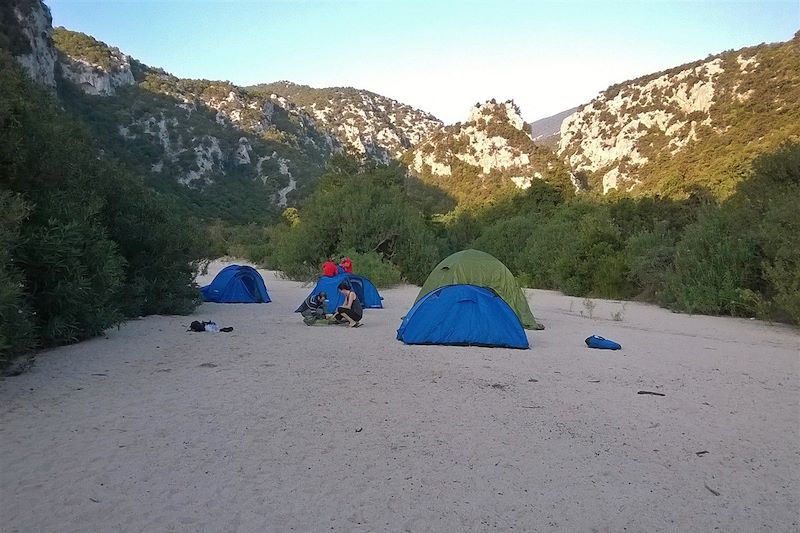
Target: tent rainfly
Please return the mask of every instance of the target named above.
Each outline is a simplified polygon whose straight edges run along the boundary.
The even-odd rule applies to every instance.
[[[426,280],[415,301],[420,301],[425,295],[436,289],[447,285],[458,284],[466,284],[489,288],[495,291],[514,311],[519,320],[526,329],[544,329],[535,319],[523,292],[518,285],[513,275],[503,263],[488,253],[472,249],[468,249],[453,254],[444,259],[435,267]]]
[[[219,272],[210,285],[200,288],[204,301],[220,303],[267,303],[271,301],[262,277],[254,268],[248,266],[230,265]]]
[[[529,342],[521,323],[513,310],[494,290],[467,284],[456,284],[438,288],[428,293],[418,300],[405,316],[401,325],[397,332],[397,339],[409,344],[469,345],[529,349]]]

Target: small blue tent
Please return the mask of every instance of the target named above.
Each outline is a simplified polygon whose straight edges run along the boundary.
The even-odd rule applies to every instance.
[[[321,276],[310,294],[310,297],[325,291],[328,299],[326,306],[326,313],[335,313],[337,308],[344,303],[344,297],[338,290],[338,286],[343,282],[348,283],[361,302],[363,308],[383,308],[382,302],[382,298],[373,284],[368,278],[350,273],[344,273],[334,276]],[[300,311],[299,307],[296,312]]]
[[[225,303],[267,303],[271,301],[261,275],[253,268],[248,266],[230,265],[219,272],[210,285],[200,288],[204,301],[208,302]]]
[[[514,311],[497,293],[490,289],[467,284],[457,284],[441,287],[430,292],[417,301],[404,318],[397,332],[397,339],[409,344],[474,345],[480,346],[501,347],[525,349],[529,348],[529,343],[521,323]]]

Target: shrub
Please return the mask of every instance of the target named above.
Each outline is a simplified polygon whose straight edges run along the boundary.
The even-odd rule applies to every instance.
[[[129,316],[153,313],[190,313],[200,298],[193,281],[193,259],[198,258],[199,240],[190,221],[181,218],[178,209],[144,186],[143,181],[99,154],[82,125],[68,118],[55,104],[52,96],[33,85],[7,52],[0,50],[0,203],[2,226],[0,233],[0,312],[3,316],[0,353],[16,354],[35,345],[46,346],[71,342],[97,334]],[[5,320],[10,306],[18,306],[15,321]]]
[[[23,229],[25,244],[19,252],[20,262],[23,266],[42,344],[46,346],[74,342],[100,333],[106,328],[119,322],[123,317],[115,304],[122,288],[124,260],[119,254],[116,244],[109,239],[97,219],[98,205],[86,204],[78,205],[71,203],[65,194],[59,192],[40,196],[34,216],[48,216],[47,221],[34,220]]]
[[[35,342],[34,327],[29,306],[27,305],[22,272],[14,259],[20,242],[20,226],[27,215],[28,208],[19,197],[7,191],[0,190],[0,370],[4,366],[10,354],[20,353],[33,347]]]
[[[384,262],[393,264],[406,279],[415,283],[421,282],[440,258],[440,244],[433,231],[426,223],[421,213],[406,200],[402,186],[404,179],[399,170],[391,167],[371,166],[361,167],[349,160],[336,160],[322,179],[318,188],[303,207],[269,231],[271,259],[274,265],[290,277],[306,276],[310,272],[317,272],[322,261],[346,250],[363,254],[376,254]]]
[[[363,253],[350,249],[336,256],[347,256],[352,260],[354,268],[354,273],[367,277],[378,287],[388,287],[396,285],[400,283],[402,278],[402,274],[396,266],[389,262],[384,260],[381,255],[373,251]]]
[[[628,278],[638,291],[640,296],[647,299],[657,298],[664,287],[668,273],[672,269],[675,252],[675,237],[662,227],[658,227],[652,230],[643,230],[633,234],[625,243],[625,256]]]
[[[751,308],[744,290],[758,287],[760,260],[762,256],[758,246],[749,231],[734,222],[730,214],[721,210],[712,210],[706,212],[697,222],[688,226],[676,247],[674,270],[668,275],[662,298],[663,303],[678,310],[692,313],[740,315]]]

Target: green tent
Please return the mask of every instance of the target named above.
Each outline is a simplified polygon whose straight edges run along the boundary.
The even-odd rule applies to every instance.
[[[425,295],[440,287],[453,284],[470,284],[493,289],[514,311],[526,329],[544,329],[535,319],[528,304],[523,292],[518,285],[513,275],[503,263],[488,253],[472,249],[468,249],[452,254],[439,263],[429,275],[417,297],[417,301]]]

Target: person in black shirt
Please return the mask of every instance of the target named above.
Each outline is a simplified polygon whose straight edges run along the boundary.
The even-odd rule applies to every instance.
[[[341,283],[338,287],[339,292],[344,295],[345,299],[342,306],[338,307],[334,319],[338,321],[345,320],[350,327],[358,327],[361,325],[360,321],[363,315],[363,307],[355,292],[345,283]]]

